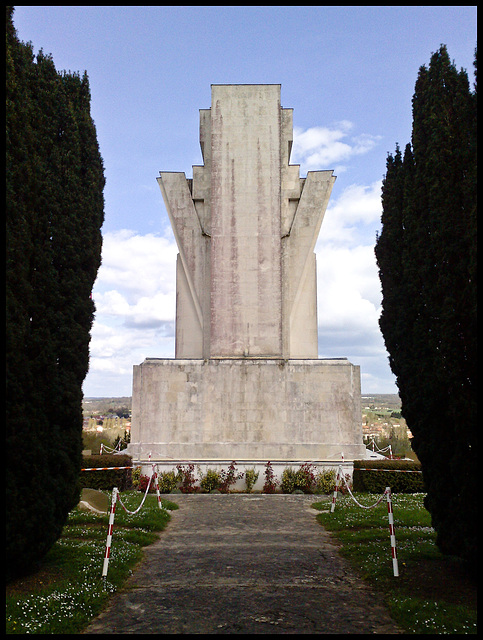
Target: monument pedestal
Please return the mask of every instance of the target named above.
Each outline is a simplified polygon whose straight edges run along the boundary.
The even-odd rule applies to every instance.
[[[346,462],[363,456],[360,410],[360,370],[345,359],[298,360],[234,358],[201,360],[189,359],[147,359],[134,369],[131,443],[128,449],[134,464],[147,463],[150,454],[152,462],[163,463],[159,470],[172,469],[177,463],[192,462],[203,467],[233,461],[246,466],[254,463],[283,462],[283,468],[293,463],[311,461],[323,466],[334,466],[340,462],[342,452]]]

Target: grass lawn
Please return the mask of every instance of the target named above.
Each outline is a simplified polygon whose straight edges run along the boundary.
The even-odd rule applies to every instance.
[[[347,558],[360,575],[380,592],[394,619],[407,633],[454,634],[476,634],[476,582],[470,578],[461,562],[457,558],[441,555],[435,544],[435,533],[431,526],[430,515],[423,506],[424,494],[394,494],[392,498],[399,570],[399,577],[394,577],[392,564],[386,500],[373,509],[363,509],[355,504],[350,496],[338,497],[334,513],[330,513],[330,501],[316,502],[313,506],[322,512],[316,518],[333,536],[340,546],[340,554]],[[374,504],[380,496],[368,494],[356,494],[357,501],[366,506]]]
[[[130,574],[133,567],[142,557],[142,548],[157,540],[159,530],[164,529],[170,518],[168,511],[159,509],[156,495],[148,495],[142,509],[135,515],[128,515],[118,502],[116,508],[115,521],[107,581],[103,582],[101,575],[107,536],[108,515],[98,515],[75,508],[70,514],[62,535],[43,560],[35,572],[7,585],[6,632],[10,634],[48,634],[79,633],[105,606],[111,594],[118,590]],[[135,510],[142,500],[142,494],[134,491],[122,492],[122,499],[128,509]],[[178,508],[175,504],[162,500],[167,509]]]

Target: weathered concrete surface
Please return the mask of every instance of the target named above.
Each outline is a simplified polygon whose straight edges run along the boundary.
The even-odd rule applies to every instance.
[[[346,360],[266,360],[262,359],[188,360],[147,359],[143,364],[134,367],[133,390],[132,433],[128,451],[136,461],[147,460],[150,453],[152,461],[178,461],[235,460],[240,464],[245,462],[285,460],[311,461],[332,460],[334,465],[340,463],[342,451],[346,461],[364,457],[360,407],[360,369]]]
[[[311,633],[320,634],[343,633],[401,633],[380,602],[380,598],[359,580],[340,556],[328,533],[317,523],[310,505],[315,497],[307,496],[230,494],[226,495],[183,495],[175,497],[180,506],[159,541],[146,549],[145,558],[129,581],[126,589],[115,596],[109,608],[84,631],[89,634],[218,633]]]
[[[179,249],[177,269],[176,358],[251,357],[318,358],[315,245],[335,179],[332,170],[309,172],[306,178],[299,178],[300,166],[289,164],[293,137],[293,110],[281,108],[281,85],[212,85],[212,107],[200,111],[200,141],[204,164],[193,168],[193,179],[187,179],[184,173],[162,171],[158,181]]]

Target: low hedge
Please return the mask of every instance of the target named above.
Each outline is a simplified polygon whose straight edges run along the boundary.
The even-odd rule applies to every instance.
[[[79,478],[80,487],[101,490],[112,490],[113,487],[117,487],[121,492],[132,488],[132,468],[128,469],[123,469],[104,471],[81,471]],[[132,460],[131,456],[123,454],[106,454],[98,455],[84,456],[82,462],[82,468],[100,468],[123,467],[132,467]]]
[[[408,460],[395,460],[387,459],[385,460],[354,460],[353,485],[353,491],[373,493],[382,493],[388,485],[391,489],[392,493],[417,493],[426,491],[425,487],[420,463]]]

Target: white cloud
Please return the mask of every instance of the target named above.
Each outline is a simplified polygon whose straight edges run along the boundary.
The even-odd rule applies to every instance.
[[[99,316],[121,317],[127,322],[133,324],[145,324],[151,320],[153,324],[174,321],[175,305],[175,278],[177,247],[174,239],[152,234],[141,235],[125,229],[112,233],[106,233],[103,238],[102,262],[94,288],[94,298]]]
[[[321,231],[317,245],[317,250],[324,244],[332,243],[341,246],[353,246],[362,242],[375,243],[375,231],[380,227],[380,220],[382,211],[381,198],[381,189],[382,181],[379,180],[368,186],[354,184],[347,187],[341,194],[338,199],[329,203],[323,222]]]
[[[381,182],[376,182],[369,186],[353,185],[346,188],[328,208],[316,247],[317,265],[319,356],[324,357],[346,357],[352,362],[361,366],[361,376],[363,393],[396,393],[393,375],[389,368],[387,353],[378,323],[381,310],[381,287],[374,252],[375,230],[379,225],[381,211],[380,192]]]
[[[380,288],[377,270],[372,246],[359,246],[352,248],[343,248],[326,245],[317,253],[318,279],[318,301],[319,325],[329,328],[333,328],[366,330],[374,325],[380,313]]]
[[[337,167],[338,174],[346,169],[345,163],[355,156],[365,154],[374,148],[382,137],[369,134],[348,137],[354,126],[350,121],[345,120],[334,124],[332,128],[316,126],[305,130],[299,127],[294,127],[294,136],[291,162],[300,164],[303,172]]]
[[[135,296],[131,290],[129,297],[135,301],[129,305],[127,297],[117,290],[110,290],[104,293],[98,293],[95,297],[96,308],[99,316],[108,316],[122,318],[126,326],[152,327],[161,326],[174,320],[173,311],[175,307],[175,292],[168,284],[167,291],[159,290],[160,285],[151,296]]]
[[[102,262],[93,291],[96,313],[91,335],[89,372],[84,385],[84,395],[131,395],[132,366],[141,363],[146,357],[174,357],[174,327],[176,294],[175,279],[177,247],[173,238],[149,234],[143,235],[124,229],[113,233],[106,233],[103,238]]]
[[[177,249],[174,239],[153,234],[140,235],[130,230],[123,229],[119,231],[107,233],[103,236],[102,263],[99,270],[96,288],[105,290],[112,284],[116,290],[121,289],[129,302],[136,300],[143,296],[150,297],[162,287],[165,292],[174,291],[174,284]]]

